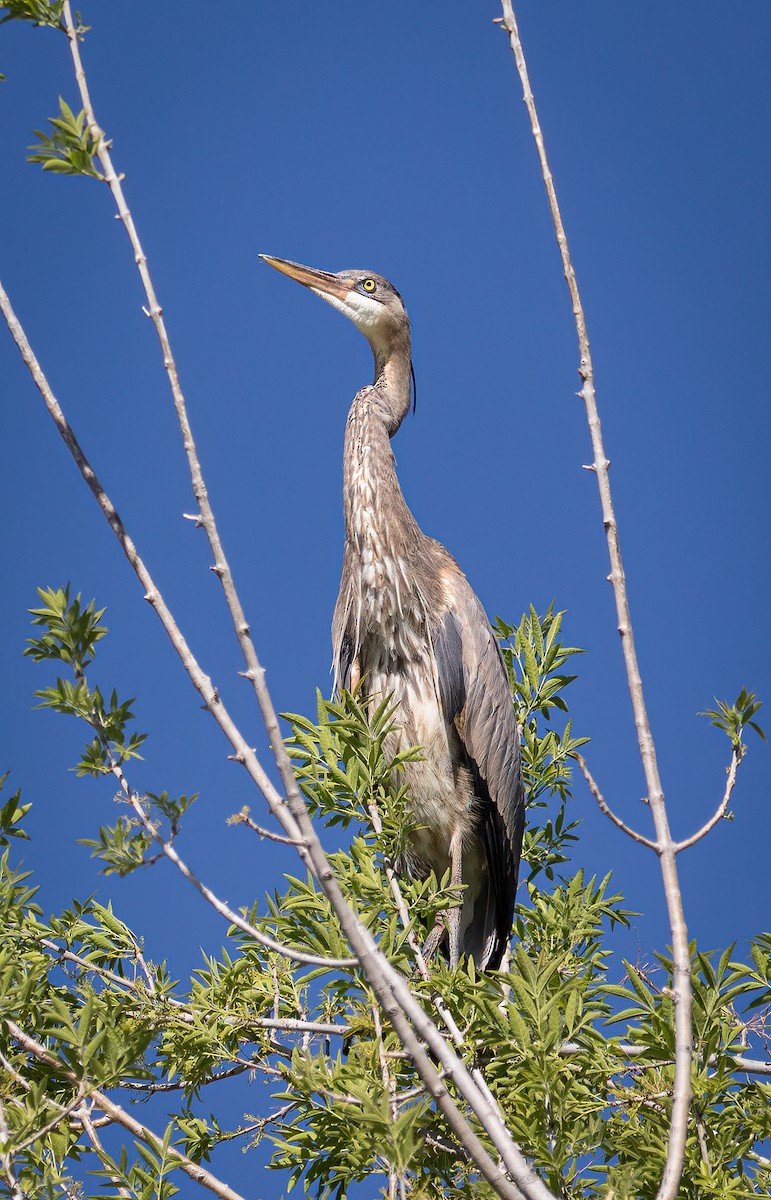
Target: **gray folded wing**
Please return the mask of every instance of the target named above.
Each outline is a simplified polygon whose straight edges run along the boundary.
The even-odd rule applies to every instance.
[[[441,701],[447,722],[453,722],[459,740],[458,751],[471,774],[477,805],[479,837],[485,849],[487,877],[481,880],[464,879],[474,906],[464,934],[464,952],[472,954],[479,968],[497,968],[508,944],[511,931],[524,823],[524,798],[516,716],[505,667],[495,635],[476,596],[459,570],[450,605],[437,629],[434,642]]]

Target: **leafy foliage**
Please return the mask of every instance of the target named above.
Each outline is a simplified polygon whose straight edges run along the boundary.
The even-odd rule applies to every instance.
[[[64,0],[5,0],[0,9],[4,13],[0,18],[0,25],[14,19],[31,22],[34,26],[49,26],[60,30],[64,30],[63,16]]]
[[[567,861],[565,851],[576,838],[573,832],[579,822],[566,822],[566,805],[570,796],[571,756],[589,739],[573,737],[571,722],[567,719],[561,734],[550,726],[555,714],[567,714],[567,706],[562,693],[575,676],[563,673],[563,668],[574,655],[582,653],[578,648],[564,646],[559,639],[564,612],[555,613],[551,604],[543,618],[539,618],[532,605],[516,627],[498,619],[496,627],[517,708],[522,736],[522,765],[528,811],[548,808],[544,796],[556,797],[559,802],[555,814],[547,817],[542,825],[529,823],[524,839],[523,856],[530,867],[529,882],[543,870],[548,880],[553,880],[555,867]]]
[[[146,961],[142,940],[110,907],[88,899],[44,920],[30,876],[11,865],[7,848],[0,865],[0,1050],[4,1069],[0,1103],[8,1131],[0,1172],[9,1195],[13,1177],[26,1198],[75,1193],[84,1168],[93,1174],[103,1196],[170,1197],[183,1188],[179,1156],[216,1167],[218,1147],[232,1140],[272,1147],[271,1165],[317,1197],[345,1197],[357,1182],[431,1200],[490,1196],[436,1111],[361,973],[298,966],[235,929],[219,956],[207,956],[185,986],[172,982],[163,964]],[[290,744],[298,779],[317,820],[350,831],[350,844],[330,857],[342,890],[430,1013],[441,1000],[463,1032],[462,1057],[482,1072],[513,1134],[555,1196],[578,1199],[655,1197],[665,1154],[673,1083],[672,964],[661,955],[655,973],[625,962],[622,982],[608,937],[630,917],[609,877],[599,881],[566,867],[577,823],[568,819],[572,752],[581,741],[551,722],[566,715],[564,666],[574,651],[559,642],[562,614],[529,611],[516,626],[499,625],[523,733],[528,787],[530,877],[516,914],[513,946],[506,970],[478,977],[471,962],[452,972],[441,958],[430,964],[430,979],[421,979],[386,870],[401,853],[407,795],[399,767],[421,753],[416,747],[390,761],[384,751],[399,714],[387,701],[370,714],[359,695],[317,701],[316,720],[293,716]],[[771,934],[757,938],[745,963],[730,948],[718,957],[693,949],[695,1121],[687,1143],[682,1198],[765,1196],[771,1180],[763,1142],[771,1136],[769,1084],[737,1069],[765,1041],[771,992]],[[73,677],[37,693],[43,704],[88,725],[94,777],[128,771],[138,735],[130,729],[131,706],[112,691],[108,702],[86,677],[105,631],[103,613],[64,589],[43,591],[28,652],[36,661],[63,664]],[[309,876],[296,876],[248,918],[284,944],[327,956],[345,956],[348,949],[328,901]],[[173,839],[193,798],[142,795],[143,822],[133,812],[84,841],[112,873],[123,874],[151,863],[152,831],[164,824]],[[151,1097],[163,1091],[163,1129],[128,1141],[109,1129],[90,1142],[83,1117],[97,1094],[108,1093],[125,1108],[127,1096]],[[413,933],[422,944],[438,913],[459,901],[448,880],[399,881]],[[247,1073],[271,1085],[268,1109],[228,1129],[212,1111],[213,1096]],[[18,838],[27,808],[16,793],[0,812],[0,836]],[[45,1057],[31,1053],[14,1029],[40,1047]],[[741,712],[754,716],[754,698],[746,697]]]
[[[59,117],[48,118],[52,133],[33,130],[40,144],[28,147],[34,152],[27,156],[30,163],[40,163],[45,171],[69,175],[80,175],[103,180],[104,176],[98,169],[95,162],[99,143],[90,126],[84,110],[77,114],[73,113],[64,100],[59,97]]]
[[[762,935],[751,948],[751,965],[733,960],[733,945],[718,956],[692,950],[692,980],[694,1004],[694,1031],[692,1076],[694,1124],[686,1148],[686,1167],[681,1194],[687,1197],[743,1197],[767,1194],[771,1178],[769,1161],[757,1149],[771,1137],[771,1084],[738,1075],[736,1068],[756,1035],[767,1046],[765,1023],[771,997],[767,935]],[[619,1197],[656,1195],[659,1147],[665,1146],[667,1105],[672,1092],[674,1045],[671,983],[672,963],[666,956],[656,955],[664,978],[658,985],[649,973],[626,963],[627,983],[607,989],[628,1003],[611,1020],[627,1025],[627,1034],[639,1052],[636,1071],[619,1080],[617,1110],[609,1119],[609,1134],[617,1148],[618,1164],[609,1172]],[[748,1012],[761,1005],[767,1012],[757,1023]]]
[[[699,714],[709,718],[711,724],[725,732],[730,739],[733,750],[742,758],[746,749],[742,740],[745,728],[749,726],[765,743],[767,739],[764,731],[753,718],[762,706],[762,702],[757,700],[755,693],[749,692],[743,688],[733,705],[716,699],[717,709],[707,710]]]

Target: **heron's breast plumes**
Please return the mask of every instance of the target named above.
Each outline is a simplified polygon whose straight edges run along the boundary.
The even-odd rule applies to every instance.
[[[373,642],[379,643],[376,655],[379,661],[370,668],[384,670],[389,661],[394,663],[420,655],[425,649],[426,624],[414,567],[401,547],[387,501],[387,491],[377,469],[377,453],[369,442],[362,441],[348,480],[349,520],[349,539],[352,556],[353,613],[360,643],[371,633]]]

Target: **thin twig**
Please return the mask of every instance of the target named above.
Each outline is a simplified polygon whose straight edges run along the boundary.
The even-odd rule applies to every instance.
[[[610,579],[614,590],[618,625],[647,791],[647,799],[653,819],[672,939],[676,1058],[673,1099],[666,1161],[656,1200],[675,1200],[683,1168],[691,1094],[692,1008],[691,971],[688,935],[677,871],[676,846],[671,834],[635,647],[623,565],[609,478],[609,461],[605,452],[595,394],[593,366],[585,316],[567,240],[511,0],[502,0],[503,22],[513,52],[541,168],[576,325],[580,354],[579,372],[582,382],[581,396],[585,405],[594,455],[593,467],[598,484],[611,567]]]
[[[389,1117],[392,1122],[398,1118],[398,1112],[395,1099],[397,1082],[391,1072],[389,1060],[385,1051],[382,1027],[379,1010],[374,1004],[372,1008],[373,1025],[377,1042],[378,1053],[381,1070],[381,1076],[384,1088],[389,1098]]]
[[[250,817],[248,807],[244,807],[241,811],[231,816],[226,823],[230,825],[236,825],[243,824],[262,839],[267,839],[277,843],[297,847],[301,844],[296,839],[284,836],[268,829],[258,824]]]
[[[87,1093],[82,1088],[72,1102],[65,1106],[57,1106],[58,1110],[57,1115],[40,1128],[25,1138],[14,1147],[14,1153],[21,1153],[51,1132],[60,1124],[62,1120],[70,1116],[82,1103]]]
[[[298,1107],[298,1102],[293,1101],[286,1104],[268,1116],[256,1120],[250,1125],[223,1133],[218,1139],[218,1144],[222,1144],[240,1137],[248,1136],[256,1132],[262,1134],[267,1126],[281,1121],[294,1109]]]
[[[634,1095],[624,1097],[614,1101],[607,1101],[607,1108],[616,1108],[631,1109],[634,1107],[648,1107],[660,1114],[666,1114],[666,1108],[660,1104],[656,1103],[656,1098],[663,1099],[668,1099],[672,1096],[670,1090],[656,1093],[649,1097],[638,1096]]]
[[[591,794],[596,801],[601,811],[621,830],[633,840],[657,852],[659,847],[656,842],[639,833],[630,827],[610,809],[590,771],[583,756],[575,751],[572,756],[578,764],[585,778]]]
[[[696,1127],[700,1150],[702,1160],[706,1166],[708,1175],[712,1175],[712,1168],[706,1138],[706,1132],[701,1115],[697,1115],[696,1122]]]
[[[144,977],[147,983],[147,990],[151,995],[155,995],[156,985],[154,977],[150,971],[144,957],[138,947],[136,947],[134,953],[135,960],[139,966]]]
[[[263,933],[216,896],[208,887],[199,880],[170,844],[159,837],[159,841],[167,858],[176,866],[179,871],[221,916],[254,939],[257,943],[273,951],[290,960],[301,964],[319,966],[329,969],[347,969],[357,965],[357,960],[348,958],[336,958],[310,954],[293,948]],[[129,801],[137,814],[141,811],[141,804],[132,792],[133,799]],[[152,831],[152,824],[148,819],[146,825],[148,832]]]
[[[270,1018],[260,1017],[253,1020],[260,1028],[275,1029],[281,1031],[296,1032],[345,1037],[350,1035],[353,1031],[351,1026],[343,1023],[323,1022],[293,1018]]]
[[[726,788],[721,802],[714,814],[697,832],[690,837],[676,843],[674,852],[679,853],[693,846],[709,833],[725,815],[729,805],[732,792],[735,786],[738,767],[741,760],[741,753],[734,748],[727,774]]]
[[[148,1094],[166,1093],[184,1090],[188,1086],[185,1081],[165,1082],[149,1082],[131,1081],[123,1079],[114,1085],[117,1089],[141,1092]],[[256,1068],[256,1063],[246,1062],[248,1063],[239,1063],[196,1083],[196,1088],[201,1087],[237,1076]]]
[[[82,1110],[76,1115],[93,1147],[103,1164],[108,1165],[111,1161],[105,1150],[97,1133],[89,1111],[83,1106]],[[114,1179],[112,1184],[116,1187],[117,1195],[127,1200],[131,1200],[132,1193]]]
[[[99,964],[94,963],[72,951],[62,948],[54,941],[45,937],[40,937],[37,942],[55,955],[57,959],[69,962],[112,982],[128,990],[136,993],[138,989],[136,981],[125,978]]]

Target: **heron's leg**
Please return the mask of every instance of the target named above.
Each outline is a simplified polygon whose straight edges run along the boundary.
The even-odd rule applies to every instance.
[[[451,908],[447,914],[447,919],[449,934],[449,944],[450,966],[453,970],[458,967],[461,955],[460,928],[461,922],[461,906]],[[462,876],[462,836],[458,833],[452,838],[451,849],[451,882],[454,887],[460,887],[463,881]]]
[[[445,934],[445,927],[443,919],[440,915],[436,921],[434,927],[426,939],[423,949],[423,955],[426,961],[430,960],[436,953]]]

